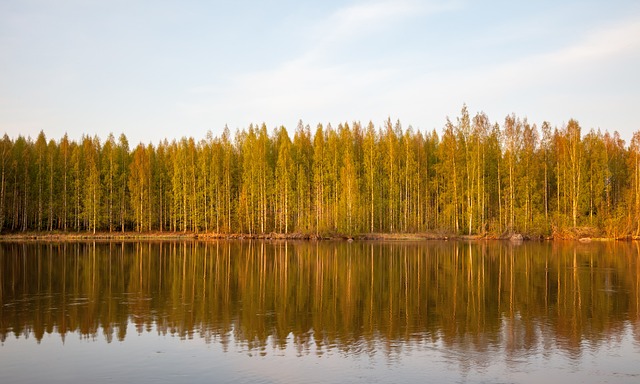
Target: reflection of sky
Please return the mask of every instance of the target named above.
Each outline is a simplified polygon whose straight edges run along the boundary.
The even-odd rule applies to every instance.
[[[226,348],[218,339],[210,342],[196,335],[191,339],[159,334],[156,328],[138,332],[135,325],[129,321],[126,340],[107,343],[102,330],[93,338],[85,338],[76,333],[67,334],[63,342],[58,333],[46,334],[39,344],[32,335],[8,338],[0,348],[0,366],[3,382],[36,382],[67,383],[80,380],[98,383],[107,382],[166,383],[187,382],[235,382],[289,383],[302,381],[310,383],[361,382],[517,382],[521,383],[560,382],[596,382],[623,383],[635,381],[640,375],[637,359],[640,354],[640,344],[634,339],[632,325],[627,323],[619,337],[594,344],[583,343],[580,354],[567,354],[561,347],[542,338],[532,348],[521,350],[515,356],[504,341],[480,351],[469,346],[473,344],[462,339],[455,343],[444,344],[441,339],[404,342],[398,340],[392,354],[387,353],[389,341],[377,336],[372,345],[355,345],[348,352],[343,345],[316,345],[312,336],[308,344],[301,346],[290,333],[283,347],[269,340],[265,347],[250,349],[245,342],[237,341],[231,331]]]

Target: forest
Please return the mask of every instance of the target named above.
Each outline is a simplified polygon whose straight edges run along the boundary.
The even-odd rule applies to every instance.
[[[431,233],[496,237],[518,232],[531,237],[591,237],[632,238],[640,235],[640,132],[635,133],[628,146],[618,134],[592,129],[585,134],[576,119],[556,128],[545,122],[538,126],[512,114],[501,123],[493,122],[482,112],[471,115],[465,105],[455,120],[447,118],[441,131],[422,132],[388,119],[379,126],[357,122],[311,127],[300,122],[291,136],[284,126],[269,131],[265,124],[239,129],[233,135],[227,127],[219,138],[210,133],[199,141],[191,137],[131,146],[125,135],[109,135],[103,143],[98,137],[83,136],[78,142],[65,136],[56,142],[41,132],[35,140],[29,137],[10,138],[6,133],[0,142],[0,233],[37,232],[169,232],[227,234],[300,234],[312,236],[350,236],[369,233]]]

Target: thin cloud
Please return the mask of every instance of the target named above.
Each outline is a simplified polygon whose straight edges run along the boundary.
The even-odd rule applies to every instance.
[[[533,85],[562,83],[566,79],[571,77],[578,71],[596,71],[599,67],[613,64],[629,55],[638,55],[640,51],[640,20],[632,20],[614,24],[594,30],[586,34],[583,38],[571,45],[553,51],[531,56],[522,57],[495,67],[491,70],[473,73],[472,76],[482,80],[485,84],[489,82],[494,85],[493,89],[506,88],[510,89]]]
[[[606,82],[607,69],[619,65],[629,65],[638,59],[640,52],[640,20],[627,20],[592,30],[570,45],[545,53],[518,57],[500,64],[480,67],[469,66],[455,69],[415,73],[399,74],[389,82],[394,84],[386,92],[377,94],[377,98],[370,103],[378,107],[372,110],[398,114],[402,120],[426,129],[441,128],[445,114],[456,115],[462,103],[473,104],[488,112],[493,120],[510,113],[538,114],[531,118],[550,119],[557,124],[577,113],[584,119],[592,118],[597,126],[597,119],[605,121],[605,115],[616,114],[615,110],[625,109],[630,101],[614,103],[616,108],[611,108],[603,112],[594,107],[594,103],[605,108],[606,104],[599,100],[604,96],[597,89],[603,85],[616,86]],[[583,97],[583,110],[572,110],[566,97]],[[575,89],[576,85],[589,88],[590,92],[581,93]],[[602,128],[613,129],[625,129],[620,126]],[[623,98],[616,96],[617,101]]]
[[[308,117],[325,119],[352,117],[349,111],[377,109],[378,92],[387,91],[389,85],[399,74],[398,70],[379,65],[369,65],[364,68],[340,61],[340,57],[334,53],[341,46],[346,46],[397,25],[408,18],[423,17],[460,8],[459,1],[378,1],[353,4],[336,10],[324,18],[316,21],[311,28],[306,30],[307,50],[272,69],[249,72],[233,78],[219,93],[220,87],[200,86],[189,90],[193,94],[210,94],[209,98],[180,103],[179,109],[189,117],[223,115],[242,124],[253,122],[252,117],[263,120],[278,122]]]
[[[548,59],[549,62],[553,62],[561,64],[570,64],[587,60],[609,60],[613,59],[617,56],[625,55],[629,53],[633,53],[637,54],[640,47],[640,20],[631,20],[596,30],[587,36],[584,40],[573,46],[559,52],[554,52]]]
[[[447,114],[456,115],[463,102],[485,110],[492,119],[499,119],[508,113],[528,113],[531,119],[542,118],[558,124],[576,112],[586,119],[592,117],[584,111],[572,111],[561,99],[566,92],[573,93],[572,86],[586,81],[604,83],[602,69],[623,61],[627,65],[637,59],[640,49],[640,20],[627,20],[589,31],[569,45],[546,52],[515,57],[507,61],[479,66],[471,61],[464,67],[447,68],[446,59],[431,69],[392,66],[383,61],[363,66],[342,61],[333,54],[336,44],[348,45],[379,32],[381,28],[390,28],[420,12],[429,12],[423,4],[408,2],[401,3],[377,2],[355,5],[338,10],[316,23],[314,29],[331,32],[320,37],[312,33],[305,37],[310,49],[272,69],[248,72],[234,78],[220,87],[201,87],[193,90],[198,97],[180,104],[180,110],[192,120],[214,120],[224,116],[233,128],[264,121],[270,126],[280,124],[294,124],[299,119],[309,123],[342,121],[361,118],[380,121],[390,114],[421,129],[441,128]],[[454,10],[460,4],[451,2],[430,8],[432,13]],[[425,52],[415,51],[417,60]],[[591,105],[592,100],[585,100],[583,105]]]
[[[180,107],[183,112],[191,116],[205,115],[211,117],[223,115],[245,126],[249,123],[256,123],[264,121],[274,124],[290,123],[302,119],[308,120],[315,119],[329,120],[350,117],[344,116],[347,110],[362,102],[367,90],[374,88],[380,83],[392,78],[393,72],[380,69],[372,69],[355,73],[350,68],[338,66],[328,67],[313,67],[301,62],[291,62],[276,70],[246,74],[240,78],[225,92],[223,97],[182,104]]]
[[[382,27],[386,23],[393,23],[399,19],[413,15],[419,11],[419,5],[413,2],[401,1],[380,2],[359,4],[353,5],[337,10],[334,14],[330,16],[326,22],[321,23],[321,27],[325,34],[326,40],[333,41],[344,40],[354,36],[360,35]]]
[[[374,2],[357,3],[338,9],[325,19],[318,21],[312,29],[310,44],[313,48],[304,56],[308,59],[315,58],[328,51],[334,46],[352,43],[356,40],[370,35],[379,31],[383,31],[409,18],[432,16],[439,13],[462,9],[460,1],[376,1]]]

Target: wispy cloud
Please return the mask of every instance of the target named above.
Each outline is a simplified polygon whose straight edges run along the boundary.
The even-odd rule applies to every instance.
[[[311,29],[309,40],[310,49],[299,59],[304,60],[316,60],[324,57],[337,47],[355,43],[359,40],[380,32],[388,31],[407,19],[421,17],[426,17],[445,12],[462,9],[462,2],[453,0],[431,1],[399,0],[395,1],[385,0],[384,1],[362,2],[349,5],[338,9],[322,20],[317,21]]]
[[[622,56],[630,53],[637,54],[640,47],[640,19],[636,19],[623,22],[597,29],[586,36],[582,41],[561,51],[551,53],[542,59],[551,63],[564,64],[570,64],[587,60],[609,60],[613,59],[617,56]]]
[[[418,13],[431,15],[458,9],[461,3],[375,2],[360,3],[339,9],[316,22],[306,36],[308,49],[270,69],[262,68],[233,77],[223,85],[198,87],[193,89],[192,98],[180,104],[180,111],[194,120],[226,118],[232,127],[244,127],[250,123],[266,121],[268,125],[293,124],[299,119],[312,124],[319,122],[335,122],[354,119],[381,121],[388,116],[396,117],[421,129],[441,128],[446,115],[455,116],[463,103],[484,110],[496,121],[509,113],[528,114],[532,121],[547,119],[558,124],[575,114],[590,119],[591,100],[580,103],[590,110],[574,110],[563,100],[564,94],[576,98],[575,84],[586,86],[607,83],[604,71],[619,62],[632,63],[640,54],[640,20],[630,19],[588,30],[560,49],[557,44],[545,52],[527,52],[484,62],[480,65],[475,61],[440,55],[426,47],[408,52],[412,57],[402,57],[403,62],[414,62],[408,67],[385,61],[384,54],[371,61],[354,62],[343,59],[334,53],[353,47],[360,54],[366,54],[359,46],[366,43],[374,45],[378,33],[401,25]],[[597,97],[598,92],[594,88],[583,97]],[[455,66],[447,66],[453,60],[458,60]]]
[[[352,111],[359,105],[366,102],[367,93],[373,95],[378,84],[383,83],[391,78],[393,73],[383,69],[371,69],[354,73],[350,68],[341,66],[323,67],[316,67],[305,65],[300,62],[291,62],[275,70],[246,74],[236,80],[219,96],[180,105],[183,112],[194,117],[205,115],[212,117],[217,116],[226,116],[241,126],[264,121],[277,124],[295,123],[299,118],[310,122],[333,121],[352,117],[348,111]]]
[[[559,124],[569,117],[577,117],[586,126],[629,131],[637,129],[635,114],[640,86],[640,7],[628,1],[588,2],[576,10],[575,1],[545,2],[533,5],[525,2],[477,2],[466,0],[348,0],[311,5],[303,2],[292,7],[290,2],[257,3],[248,20],[244,7],[225,4],[193,4],[173,13],[173,6],[163,8],[172,16],[185,11],[175,20],[176,32],[169,33],[167,16],[149,4],[140,4],[133,13],[126,2],[108,9],[68,3],[66,7],[41,7],[26,3],[0,14],[0,22],[6,31],[2,44],[7,59],[0,66],[0,129],[36,135],[40,129],[88,130],[128,130],[142,138],[181,135],[178,126],[197,136],[200,130],[242,127],[264,121],[270,126],[295,124],[299,118],[310,124],[358,119],[380,122],[390,116],[421,129],[441,128],[446,115],[455,116],[463,103],[486,112],[495,120],[508,113],[527,114],[531,122],[546,119]],[[139,15],[149,15],[141,25]]]
[[[375,1],[355,3],[336,10],[324,18],[315,21],[304,38],[308,48],[295,57],[283,62],[275,68],[244,73],[232,79],[221,93],[219,87],[199,86],[191,90],[193,94],[203,95],[211,91],[210,98],[180,104],[181,111],[191,116],[220,114],[243,124],[265,120],[281,123],[302,118],[315,122],[339,119],[349,119],[360,113],[367,115],[366,111],[378,108],[381,93],[386,93],[389,85],[399,73],[398,69],[369,63],[365,68],[344,61],[335,53],[341,48],[366,41],[371,36],[396,26],[410,18],[450,11],[460,7],[460,1]],[[375,52],[375,44],[370,49]],[[213,96],[214,92],[221,97]]]
[[[567,79],[572,77],[579,72],[590,72],[596,75],[600,68],[612,65],[631,55],[639,56],[640,52],[640,19],[635,19],[620,22],[595,29],[585,34],[582,38],[567,46],[551,51],[533,55],[518,57],[491,68],[475,69],[469,74],[483,84],[493,84],[485,89],[493,89],[497,91],[507,89],[523,89],[527,86],[534,86],[561,84]],[[590,81],[597,81],[596,77]]]
[[[422,10],[419,3],[408,1],[384,1],[382,2],[374,2],[360,3],[339,9],[323,22],[318,23],[317,28],[317,32],[321,40],[327,42],[332,42],[348,40],[353,37],[357,37],[392,24],[400,19],[414,15]]]
[[[396,89],[396,96],[408,101],[419,97],[423,103],[439,110],[454,114],[462,103],[472,104],[490,113],[490,118],[498,120],[509,113],[526,114],[534,121],[550,120],[555,124],[560,124],[572,117],[578,117],[588,122],[588,128],[613,120],[612,115],[625,116],[625,109],[632,108],[633,100],[620,90],[625,88],[620,79],[625,78],[624,71],[632,68],[640,58],[640,19],[629,19],[596,28],[583,34],[581,38],[566,46],[542,53],[519,56],[495,65],[482,67],[470,66],[455,70],[424,74]],[[403,108],[408,116],[416,121],[424,121],[424,115],[417,111],[417,106]],[[632,127],[621,125],[612,127],[601,126],[607,129],[628,129]],[[628,77],[627,81],[639,82]]]

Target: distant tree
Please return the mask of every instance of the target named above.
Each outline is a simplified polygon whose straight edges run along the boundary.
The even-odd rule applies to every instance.
[[[37,224],[36,228],[39,232],[43,227],[44,203],[45,193],[46,192],[47,172],[48,168],[46,163],[48,159],[47,152],[47,141],[43,131],[40,132],[36,141],[35,146],[36,183],[37,193]]]
[[[358,218],[357,212],[359,187],[358,183],[356,167],[356,162],[353,145],[352,131],[347,123],[339,126],[340,141],[342,150],[340,169],[338,178],[339,182],[337,190],[341,191],[339,194],[338,209],[342,214],[337,217],[337,228],[341,233],[345,233],[350,235],[354,233]]]
[[[386,216],[388,221],[385,227],[391,232],[397,231],[397,221],[399,200],[398,177],[398,137],[389,117],[383,127],[383,131],[381,135],[381,143],[383,147],[383,156],[382,163],[386,179],[383,185],[385,192],[384,194],[386,203]]]
[[[629,150],[630,154],[629,158],[630,168],[632,170],[631,189],[631,198],[630,200],[633,214],[631,219],[634,235],[637,236],[640,234],[640,132],[635,132],[631,141]]]
[[[570,198],[572,211],[573,228],[577,227],[577,222],[579,211],[579,204],[581,196],[581,189],[583,166],[583,147],[581,137],[581,128],[576,120],[570,119],[566,128],[566,133],[568,141],[568,148],[570,184]]]
[[[98,137],[91,138],[85,135],[82,140],[82,161],[84,165],[84,177],[79,180],[82,184],[83,192],[82,198],[84,227],[88,230],[95,233],[100,223],[101,215],[100,211],[101,191],[102,192],[99,167],[100,161],[99,156],[101,149]],[[79,196],[82,192],[78,191]]]
[[[313,141],[313,177],[315,208],[315,221],[316,235],[320,231],[326,229],[326,220],[325,216],[326,212],[326,194],[327,188],[325,187],[326,175],[326,161],[325,138],[323,126],[319,124],[316,129]]]
[[[0,232],[1,234],[5,226],[6,216],[6,212],[5,203],[7,194],[6,190],[9,183],[8,179],[9,175],[9,171],[12,158],[11,156],[12,142],[6,133],[0,142],[0,173],[1,171],[0,180]]]
[[[151,172],[150,153],[153,148],[146,148],[143,144],[139,144],[134,150],[132,154],[132,161],[130,165],[128,185],[130,193],[130,206],[134,213],[134,218],[135,230],[139,232],[150,229],[151,217],[150,190],[151,186],[149,176]]]
[[[47,218],[47,227],[48,231],[53,231],[55,222],[60,220],[58,199],[54,199],[54,196],[58,196],[60,192],[58,178],[60,163],[58,158],[59,154],[59,148],[54,140],[49,140],[47,147],[47,170],[48,180],[47,185],[48,189]]]
[[[636,132],[628,147],[617,132],[590,131],[583,136],[580,125],[573,119],[559,129],[544,121],[540,128],[512,114],[507,116],[502,124],[492,123],[483,112],[471,117],[465,104],[455,120],[446,119],[442,132],[422,132],[387,119],[377,128],[372,121],[363,127],[358,121],[341,123],[335,128],[318,124],[314,131],[299,121],[292,139],[284,125],[269,133],[265,124],[238,130],[233,138],[227,126],[218,138],[210,132],[199,142],[191,137],[145,145],[140,143],[130,152],[127,136],[110,134],[103,144],[98,137],[82,136],[78,142],[65,135],[59,141],[47,139],[43,131],[34,140],[20,136],[12,140],[6,133],[0,141],[0,231],[128,231],[181,231],[262,234],[271,232],[334,233],[349,235],[364,232],[444,231],[459,234],[499,234],[518,230],[534,236],[578,234],[582,225],[610,236],[640,236],[640,134]]]
[[[437,189],[439,219],[437,225],[440,228],[453,231],[459,233],[460,229],[459,212],[459,203],[460,199],[458,191],[459,189],[459,164],[457,160],[458,144],[454,131],[454,126],[448,118],[447,120],[438,150],[438,164],[436,165],[438,182]]]
[[[313,216],[312,209],[312,198],[313,194],[312,183],[312,173],[313,151],[310,128],[307,124],[305,127],[300,120],[295,132],[292,150],[293,150],[293,160],[295,188],[295,226],[298,231],[309,232],[312,227],[312,220]]]
[[[292,154],[292,143],[285,128],[283,126],[277,130],[276,136],[277,160],[275,175],[275,202],[276,222],[275,227],[276,231],[287,234],[289,231],[290,206],[292,202],[294,194],[294,166]]]
[[[114,228],[114,222],[115,214],[114,210],[116,201],[115,177],[117,172],[118,163],[116,159],[116,144],[114,134],[109,134],[103,146],[101,159],[102,161],[101,169],[104,188],[104,192],[103,194],[106,198],[104,204],[104,208],[106,212],[106,222],[109,232],[113,232]]]
[[[594,225],[594,215],[600,226],[604,223],[601,220],[603,215],[606,210],[605,204],[606,194],[605,185],[610,177],[610,173],[608,169],[606,148],[604,139],[600,131],[591,130],[583,139],[585,159],[586,177],[588,181],[586,187],[588,203],[588,209],[589,225]]]
[[[118,191],[118,214],[121,231],[124,232],[128,218],[128,211],[129,193],[128,188],[130,156],[129,149],[129,144],[125,134],[120,134],[118,141],[118,145],[116,151],[116,160],[117,166],[114,166],[115,190]]]
[[[363,145],[364,159],[364,181],[366,193],[363,200],[367,201],[367,211],[368,229],[370,232],[374,232],[375,214],[377,203],[377,197],[378,183],[377,176],[379,173],[379,158],[377,136],[373,122],[368,123]]]
[[[522,138],[522,122],[513,115],[505,117],[504,128],[504,143],[506,163],[506,176],[508,180],[507,184],[508,188],[508,198],[506,206],[508,213],[506,223],[510,231],[515,230],[516,220],[516,176],[517,161],[520,155],[523,141]]]
[[[59,144],[61,160],[62,172],[62,224],[61,229],[66,232],[68,228],[69,212],[69,181],[70,177],[69,170],[71,159],[71,145],[66,132]]]

